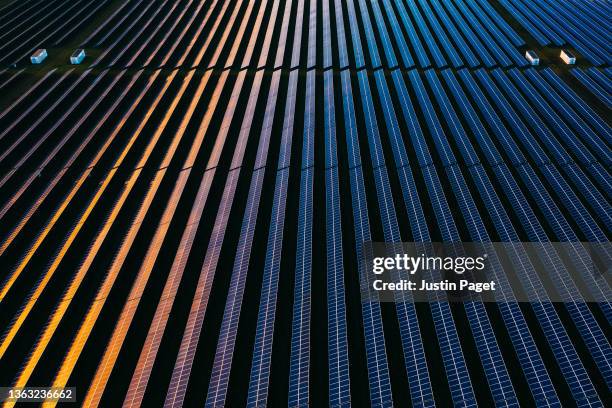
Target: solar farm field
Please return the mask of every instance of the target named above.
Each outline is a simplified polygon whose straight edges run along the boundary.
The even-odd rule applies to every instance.
[[[509,290],[489,302],[414,301],[405,294],[386,304],[365,298],[361,287],[364,244],[372,242],[563,242],[579,250],[587,243],[609,243],[612,232],[612,2],[599,0],[0,0],[0,387],[75,387],[78,406],[337,407],[360,406],[605,407],[612,385],[610,250],[603,255],[602,279],[593,278],[584,259],[550,250],[534,259],[518,251],[521,267],[509,272],[521,282],[521,292],[538,295],[542,302],[523,302]],[[553,302],[543,288],[549,284],[571,302]],[[79,48],[87,54],[82,63],[71,65],[69,58]],[[49,55],[39,64],[29,58],[40,48]],[[571,66],[559,56],[563,49],[577,61]],[[537,54],[539,65],[529,64],[527,51]],[[48,398],[43,406],[71,406]],[[509,285],[504,271],[499,270],[499,285]],[[3,406],[28,404],[9,400]],[[569,269],[586,271],[577,278]]]

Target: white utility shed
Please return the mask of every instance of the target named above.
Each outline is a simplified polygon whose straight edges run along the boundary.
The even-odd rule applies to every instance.
[[[533,66],[539,65],[539,58],[536,53],[532,50],[528,50],[525,55],[525,57],[531,65],[535,65]]]
[[[573,65],[576,63],[576,59],[574,55],[568,50],[567,49],[563,49],[560,54],[561,59],[567,64],[569,65]]]
[[[84,59],[86,55],[84,50],[82,49],[78,49],[71,55],[70,60],[71,64],[76,65],[81,63]]]
[[[30,58],[32,64],[39,64],[43,62],[46,58],[48,55],[46,49],[39,49],[34,52]]]

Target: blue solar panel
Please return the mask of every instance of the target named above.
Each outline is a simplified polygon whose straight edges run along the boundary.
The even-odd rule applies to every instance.
[[[376,120],[376,115],[370,89],[368,83],[368,74],[364,70],[357,73],[360,91],[362,95],[362,107],[366,123],[366,131],[368,143],[370,148],[372,165],[375,169],[385,165],[385,160],[379,135]]]
[[[516,88],[509,80],[506,75],[499,70],[495,70],[493,73],[498,82],[504,89],[511,99],[515,101],[517,107],[521,112],[526,121],[534,128],[540,140],[544,143],[559,165],[563,166],[573,163],[573,159],[564,148],[550,130],[541,120],[528,103],[521,95]],[[607,194],[612,195],[612,185],[609,180],[609,175],[588,157],[585,152],[580,152],[574,149],[574,153],[581,153],[581,161],[586,164],[585,168],[589,171],[599,185]],[[562,122],[551,124],[563,134],[566,140],[570,140],[574,143],[579,143],[567,133],[569,132]],[[554,112],[541,101],[536,101],[537,98],[531,93],[530,97],[537,106],[541,107],[542,112],[552,115]],[[539,148],[532,141],[529,145],[531,149]],[[525,85],[523,80],[520,84]],[[554,120],[549,117],[549,121]],[[541,164],[549,164],[545,162]]]
[[[432,390],[423,347],[422,340],[415,308],[413,303],[403,303],[404,295],[400,294],[397,299],[396,307],[404,355],[404,360],[406,367],[412,400],[417,404],[423,403],[427,405],[432,403]],[[374,177],[385,242],[400,242],[401,239],[387,173],[385,166],[374,169]]]
[[[409,164],[407,153],[393,106],[391,98],[384,76],[385,76],[384,72],[379,70],[374,75],[379,93],[380,101],[380,105],[383,111],[388,134],[390,139],[392,150],[394,157],[395,165],[398,167],[404,166]]]
[[[573,128],[591,148],[603,163],[609,167],[612,163],[612,155],[603,142],[599,137],[584,121],[544,79],[540,75],[536,70],[529,69],[524,73],[540,91],[564,118],[571,124]]]
[[[469,140],[468,136],[464,130],[459,119],[446,95],[436,74],[433,70],[428,70],[425,74],[427,81],[428,81],[442,113],[448,124],[451,132],[455,139],[460,152],[462,155],[465,163],[469,166],[480,163],[479,159]],[[452,151],[444,135],[439,134],[440,139],[444,144],[444,153]]]
[[[592,30],[583,30],[585,24],[576,23],[575,10],[571,15],[559,7],[551,7],[547,1],[539,0],[534,0],[536,1],[527,3],[532,9],[548,23],[552,30],[556,32],[595,65],[601,65],[605,62],[610,63],[609,51],[605,52],[609,46],[609,42],[600,39],[599,35]]]
[[[348,160],[348,167],[351,168],[361,165],[360,151],[357,134],[357,126],[355,116],[355,111],[352,93],[350,73],[344,70],[341,74],[342,100],[343,114],[346,137]]]
[[[450,40],[440,25],[436,17],[429,6],[426,2],[422,0],[418,0],[421,7],[424,11],[426,17],[433,29],[437,38],[438,38],[441,43],[442,47],[446,52],[452,64],[456,68],[461,67],[464,65],[462,60],[460,56],[459,56]]]
[[[374,15],[374,17],[379,33],[383,47],[383,50],[387,61],[386,66],[393,67],[397,66],[397,60],[383,17],[379,6],[377,1],[373,2],[370,2]]]
[[[408,34],[409,39],[411,44],[413,48],[416,52],[420,67],[425,68],[430,66],[431,64],[420,39],[412,22],[407,12],[403,2],[400,0],[394,0],[395,7],[398,9],[399,17],[402,22],[404,29]],[[385,8],[390,8],[387,4],[389,3],[385,2]]]
[[[406,2],[410,10],[413,18],[417,25],[421,34],[425,40],[426,43],[438,68],[445,67],[447,63],[439,48],[437,44],[434,40],[434,37],[427,26],[415,2],[413,1]]]
[[[257,322],[253,352],[253,359],[251,368],[247,402],[247,407],[257,407],[266,405],[268,393],[274,324],[276,315],[276,302],[278,290],[278,281],[280,269],[284,222],[284,216],[289,176],[289,168],[278,170],[274,194],[274,199],[264,269],[260,305]]]
[[[307,75],[304,126],[302,137],[302,157],[300,183],[300,194],[296,257],[293,313],[291,341],[291,350],[289,380],[289,406],[307,405],[309,400],[310,344],[310,327],[312,252],[313,202],[314,168],[315,94],[315,71],[309,71]]]
[[[488,136],[487,132],[464,92],[450,70],[444,70],[442,74],[452,94],[457,102],[457,104],[472,133],[477,140],[487,159],[492,166],[501,163],[503,160],[497,149]],[[469,159],[472,163],[477,163],[472,158],[471,154],[475,154],[474,150],[466,147],[461,150],[470,154]],[[470,144],[469,140],[465,132],[461,137],[462,143]],[[447,105],[450,102],[446,100]]]
[[[501,66],[506,67],[512,65],[512,62],[499,46],[488,33],[486,28],[481,24],[467,7],[464,2],[455,2],[455,3],[463,13],[470,24],[472,28],[481,39],[485,43],[489,50],[495,57]],[[514,56],[515,62],[521,64],[521,59],[516,58],[517,53],[513,47],[508,44],[506,48],[510,50],[510,55]],[[496,36],[496,32],[493,33],[499,42],[499,36]],[[489,27],[489,31],[493,30]],[[506,43],[502,42],[502,46]]]
[[[481,64],[480,62],[458,31],[453,22],[438,1],[433,0],[431,3],[436,11],[436,15],[441,19],[450,36],[458,47],[462,55],[466,60],[470,67],[475,67]],[[468,32],[471,34],[471,30],[465,30]]]
[[[591,67],[586,70],[589,76],[595,80],[608,94],[612,93],[612,81],[597,68]]]
[[[412,103],[400,71],[392,71],[392,78],[401,103],[400,104],[404,118],[407,124],[411,140],[417,155],[417,158],[421,167],[426,167],[433,164],[422,130],[419,123],[417,114]]]
[[[610,109],[612,109],[612,96],[593,79],[589,76],[582,70],[578,68],[570,70],[571,74],[576,78],[594,95],[601,101]]]
[[[534,20],[522,14],[522,7],[517,8],[508,0],[498,0],[518,22],[519,21],[524,28],[535,38],[539,45],[543,47],[551,45],[551,40],[537,27],[541,27],[541,24],[539,24],[539,20]]]
[[[354,222],[356,259],[361,260],[363,256],[363,243],[371,241],[369,221],[366,200],[366,195],[359,155],[359,144],[356,126],[349,125],[354,119],[354,107],[349,72],[345,71],[341,73],[345,118],[346,140],[349,147],[349,159],[354,165],[350,167],[350,178],[352,209]],[[372,406],[387,406],[392,404],[391,388],[380,309],[380,304],[362,299],[363,326],[367,358],[368,376],[370,387],[370,401]],[[360,280],[364,282],[364,270],[359,267]]]
[[[297,93],[298,71],[292,71],[289,78],[279,158],[270,223],[262,282],[261,297],[253,350],[253,359],[251,368],[247,402],[247,406],[254,407],[266,405],[268,393],[273,336],[275,324],[278,282],[281,265],[281,257],[289,176],[293,130],[293,122],[295,114],[295,102]]]
[[[581,164],[587,165],[593,163],[595,159],[586,147],[575,137],[573,133],[568,127],[563,120],[536,90],[528,82],[523,74],[514,68],[508,71],[518,87],[529,99],[549,125],[555,131],[554,135],[562,138]],[[560,150],[564,149],[560,143],[556,143],[555,149]],[[550,145],[553,143],[547,143]]]
[[[509,38],[515,46],[519,47],[525,45],[525,40],[517,34],[515,30],[507,23],[491,5],[488,0],[469,0],[469,4],[475,9],[481,7],[486,13],[503,31]],[[484,20],[484,14],[481,18]]]
[[[295,278],[293,313],[291,337],[291,350],[289,376],[289,396],[288,402],[289,406],[297,406],[308,405],[309,397],[310,351],[310,325],[312,254],[313,195],[314,169],[311,167],[301,170],[300,193],[300,198],[296,255]]]
[[[309,4],[310,6],[308,24],[308,43],[307,59],[306,66],[309,68],[313,68],[317,63],[316,59],[317,41],[317,1],[310,1]]]
[[[322,41],[323,59],[323,68],[326,69],[332,66],[332,37],[331,39],[332,31],[331,25],[330,0],[323,0],[322,3],[322,8],[321,12],[322,16],[322,31],[323,37]]]
[[[323,74],[324,80],[323,88],[324,94],[324,115],[325,137],[325,169],[336,167],[338,166],[337,144],[336,137],[336,126],[335,109],[334,96],[333,71],[327,71]]]
[[[349,64],[348,52],[347,47],[345,28],[344,24],[343,15],[342,0],[333,0],[334,2],[335,23],[336,27],[336,37],[338,42],[339,62],[339,68],[341,69],[346,68]]]
[[[366,41],[367,43],[371,61],[371,66],[375,68],[380,66],[381,64],[379,53],[374,35],[374,30],[371,23],[369,15],[367,6],[364,0],[358,0],[361,18],[362,23],[364,27]]]
[[[530,297],[540,299],[545,302],[533,302],[531,305],[560,366],[562,372],[571,388],[573,394],[577,400],[588,399],[589,395],[593,395],[593,385],[588,377],[582,364],[552,304],[545,301],[548,297],[527,255],[517,246],[513,246],[512,249],[517,252],[510,251],[512,262],[521,279],[522,283]],[[494,172],[522,225],[528,229],[544,234],[527,201],[510,172],[503,164],[494,168]],[[492,199],[491,208],[495,208],[498,217],[494,218],[497,231],[503,241],[516,242],[521,241],[506,216],[504,211],[496,196],[481,189],[485,200]]]
[[[426,90],[417,71],[413,70],[407,74],[413,87],[414,88],[426,122],[433,137],[436,146],[440,153],[440,159],[445,167],[455,163],[457,163],[453,153],[444,137],[442,127],[437,119],[437,115]]]
[[[567,35],[568,31],[578,40],[582,42],[592,52],[597,53],[610,64],[610,59],[609,55],[612,51],[610,40],[610,32],[606,30],[610,27],[594,25],[592,22],[585,14],[580,12],[575,7],[568,11],[567,2],[551,2],[547,0],[539,2],[546,10],[565,30],[562,34],[566,34],[566,38],[571,39]]]
[[[315,103],[315,93],[316,73],[313,71],[309,71],[307,75],[306,84],[306,89],[304,119],[304,127],[302,145],[302,156],[301,169],[311,168],[314,164],[314,143],[315,121],[315,112],[316,108]]]
[[[344,280],[343,251],[340,198],[337,162],[335,111],[333,84],[333,72],[329,71],[324,73],[325,105],[325,139],[326,161],[325,179],[326,193],[326,233],[327,255],[327,293],[328,327],[329,389],[329,406],[342,406],[350,403],[349,368],[346,315]]]
[[[506,24],[507,29],[502,32],[499,28],[483,11],[475,1],[471,1],[467,3],[475,14],[482,22],[484,27],[488,28],[488,29],[506,52],[514,61],[517,66],[525,66],[529,64],[516,48],[517,45],[512,42],[507,37],[508,34],[516,36],[512,29]],[[519,46],[525,45],[523,40],[518,37],[518,43],[523,43],[518,45]]]
[[[496,70],[493,74],[499,84],[504,90],[509,99],[514,102],[515,106],[522,115],[526,122],[529,123],[542,143],[547,147],[549,152],[560,165],[566,164],[572,162],[572,158],[565,150],[529,104],[520,93],[510,82],[504,73]],[[523,124],[520,132],[523,137],[521,139],[524,143],[528,143],[528,149],[532,154],[541,149],[536,141],[532,139],[532,135]],[[478,71],[477,74],[481,80],[486,74],[482,71]],[[547,164],[548,160],[544,159],[541,164]],[[537,160],[540,161],[540,156]]]
[[[365,59],[361,41],[360,32],[357,20],[357,13],[355,7],[354,0],[346,0],[347,11],[352,42],[356,68],[362,68],[365,64]]]
[[[461,31],[465,36],[470,44],[475,48],[483,64],[488,67],[495,66],[496,62],[481,42],[472,28],[467,24],[465,20],[451,2],[444,1],[444,4]],[[440,8],[438,0],[431,1],[436,8]]]
[[[535,350],[535,345],[529,333],[525,331],[526,324],[518,306],[505,303],[501,310],[506,326],[512,334],[513,343],[520,357],[523,368],[528,376],[530,386],[537,400],[551,402],[558,401],[540,356]],[[510,381],[497,346],[488,344],[484,340],[494,337],[486,333],[492,329],[481,321],[476,327],[475,338],[483,343],[477,344],[482,354],[492,353],[491,359],[485,364],[496,363],[484,372],[493,377],[492,386],[494,396],[497,401],[508,401],[513,399]],[[477,241],[489,241],[488,235],[479,217],[477,210],[457,165],[451,165],[445,169],[459,203],[459,206],[467,222],[472,240]],[[482,186],[481,192],[491,194],[493,189],[480,165],[474,162],[470,170],[478,186]],[[481,304],[477,303],[466,304],[468,315],[473,319],[478,319],[478,316],[487,316]],[[469,144],[469,141],[464,132],[460,131],[460,124],[457,124],[459,132],[454,135]],[[498,272],[496,281],[503,285],[509,285],[504,275]],[[451,238],[459,239],[458,234],[455,228],[451,228],[448,232]],[[450,217],[450,209],[439,211],[441,217]],[[453,226],[452,218],[450,222],[439,222],[439,225]],[[435,211],[440,200],[431,200]],[[440,97],[441,104],[449,103],[445,98]],[[466,158],[470,157],[467,153],[472,149],[464,149]],[[449,86],[454,85],[459,85],[455,82],[449,80]],[[434,188],[435,184],[428,183],[428,188]],[[438,79],[430,78],[430,82],[435,83]],[[430,181],[436,180],[436,176],[430,177]],[[496,155],[492,155],[490,159],[496,159]],[[436,197],[444,197],[441,192]],[[484,133],[478,137],[485,138]],[[448,120],[453,121],[451,114]],[[451,75],[448,70],[445,75]],[[501,206],[494,210],[501,210]],[[506,302],[513,299],[504,299]],[[494,262],[498,267],[500,263]],[[507,392],[511,393],[509,398]]]
[[[387,16],[390,22],[391,29],[393,32],[395,40],[400,51],[400,55],[402,59],[403,67],[408,68],[415,66],[414,61],[407,44],[405,40],[398,20],[391,4],[390,0],[383,0],[383,6],[385,10]],[[376,5],[376,2],[373,2],[372,5]],[[375,10],[378,9],[377,5]]]

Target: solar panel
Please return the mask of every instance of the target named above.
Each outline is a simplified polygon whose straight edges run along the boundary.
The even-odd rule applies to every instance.
[[[452,64],[456,68],[463,67],[463,61],[458,54],[450,40],[440,25],[436,17],[427,3],[422,0],[418,0],[421,7],[424,11],[426,17],[434,31],[435,35],[439,40],[443,49],[444,49]]]
[[[296,13],[296,17],[294,29],[293,45],[292,49],[291,60],[290,64],[291,68],[296,68],[300,63],[300,54],[302,46],[301,42],[303,26],[304,10],[304,0],[298,0],[297,4]],[[277,56],[277,62],[278,60],[278,54]]]
[[[283,61],[285,53],[287,46],[287,39],[289,35],[289,26],[292,9],[293,2],[285,2],[283,15],[275,58],[274,64],[274,68],[277,69],[283,66]],[[261,58],[259,64],[260,68],[263,64]],[[296,21],[296,26],[298,23]]]
[[[293,406],[307,405],[309,401],[310,347],[311,290],[312,248],[313,196],[314,170],[311,166],[301,171],[300,184],[300,204],[299,208],[295,274],[294,298],[291,337],[291,350],[289,374],[289,394],[288,405]],[[309,136],[305,132],[304,139]]]
[[[488,0],[476,0],[476,2],[470,0],[468,4],[469,4],[475,9],[480,7],[486,12],[487,16],[491,18],[495,23],[509,38],[515,46],[519,47],[525,45],[525,40],[516,33],[516,32],[500,15],[491,5]],[[483,22],[485,21],[483,13],[482,15]]]
[[[264,15],[266,13],[268,1],[266,0],[260,2],[259,9],[254,26],[247,35],[249,35],[249,39],[241,67],[246,67],[252,65],[253,54],[258,50],[255,46],[256,42],[259,37],[261,31],[261,27],[263,23]],[[274,1],[272,5],[273,10],[272,11],[273,15],[269,17],[269,24],[262,47],[260,56],[262,59],[266,55],[271,45],[272,23],[275,17],[275,13],[278,7],[278,1]],[[241,35],[238,39],[244,44],[244,41]],[[241,28],[246,28],[246,24],[241,24]],[[242,21],[249,21],[246,18]]]
[[[396,43],[399,48],[402,61],[403,68],[412,68],[415,64],[413,58],[410,52],[407,44],[402,33],[399,22],[393,10],[390,0],[383,0],[383,6],[385,10],[387,16],[390,22],[391,29],[393,32]]]
[[[494,36],[497,41],[510,58],[513,59],[515,64],[522,67],[529,65],[525,59],[516,48],[517,46],[510,41],[506,35],[509,31],[514,34],[511,28],[503,32],[499,29],[498,25],[493,22],[482,10],[475,2],[472,1],[466,4],[471,8],[473,13],[481,20],[484,27],[488,28],[489,32]],[[518,46],[525,45],[523,40],[519,38],[518,42],[523,44],[518,45]]]
[[[365,64],[365,57],[363,52],[361,39],[360,32],[357,19],[357,13],[355,7],[354,0],[346,0],[347,11],[348,17],[354,56],[355,60],[355,64],[356,68],[362,68]]]
[[[247,402],[248,407],[257,407],[267,403],[273,335],[276,315],[276,302],[278,290],[278,282],[281,264],[281,257],[289,175],[289,170],[293,132],[293,120],[295,113],[295,102],[297,91],[298,71],[292,71],[289,79],[281,143],[271,218],[262,283],[261,297],[254,344],[253,349],[253,359],[251,368]]]
[[[573,69],[569,72],[577,79],[595,96],[601,101],[610,109],[612,108],[612,98],[608,92],[597,83],[594,79],[589,76],[582,70],[578,68]]]
[[[387,61],[386,66],[392,67],[396,67],[398,63],[391,42],[378,2],[370,2],[374,15],[374,17],[378,30],[381,41],[383,45],[383,50]]]
[[[609,43],[599,37],[599,35],[593,30],[581,30],[585,25],[576,21],[576,13],[568,14],[563,8],[556,6],[552,7],[545,1],[537,0],[531,6],[550,26],[553,30],[557,31],[560,35],[576,48],[580,53],[588,58],[594,65],[601,65],[605,62],[610,62],[610,58],[603,50],[608,49],[609,54]]]
[[[274,202],[272,210],[271,223],[268,238],[261,295],[253,353],[253,359],[250,374],[247,403],[248,407],[257,407],[267,404],[274,325],[276,314],[276,308],[283,236],[284,222],[284,210],[286,206],[286,199],[289,175],[289,168],[284,168],[277,171],[277,179],[274,194]]]
[[[228,174],[219,208],[198,281],[189,316],[182,338],[166,397],[166,404],[171,406],[182,405],[186,394],[186,385],[190,376],[196,349],[200,336],[214,277],[216,271],[229,217],[233,202],[241,169],[240,167],[234,167]],[[241,163],[244,155],[243,151],[246,147],[246,143],[239,141],[249,134],[254,112],[254,109],[247,109],[248,114],[243,116],[241,133],[234,152],[234,159],[240,157],[240,163],[233,161],[234,166]],[[246,106],[253,105],[258,98],[263,74],[257,74]],[[237,81],[234,90],[241,90],[241,82]],[[225,138],[223,134],[217,140],[224,144]],[[230,105],[226,111],[226,115],[233,113]],[[228,132],[229,126],[223,127],[221,132]],[[218,152],[223,148],[217,144]],[[210,160],[215,160],[212,154]]]
[[[367,7],[365,0],[358,0],[359,6],[360,11],[361,21],[364,27],[365,37],[369,52],[371,62],[371,66],[375,68],[381,66],[381,61],[375,39],[374,34],[374,30],[372,26]]]
[[[224,404],[228,390],[229,376],[232,363],[237,332],[250,257],[263,183],[265,168],[261,168],[253,172],[251,183],[237,249],[228,293],[219,335],[215,357],[212,368],[207,397],[205,405],[213,407]]]
[[[515,5],[509,0],[498,0],[512,16],[535,38],[539,45],[543,47],[551,45],[551,40],[538,28],[543,26],[538,18],[534,19],[528,13],[526,17],[523,13],[524,12],[522,4]],[[544,29],[547,35],[549,30]]]
[[[316,58],[317,29],[317,1],[309,1],[310,11],[309,9],[308,32],[308,42],[306,67],[310,69],[314,67],[317,63]]]
[[[339,62],[338,67],[341,69],[346,68],[349,64],[348,52],[346,38],[346,32],[344,24],[344,20],[342,4],[344,4],[339,0],[333,0],[334,6],[334,10],[336,30],[336,36],[338,44]]]
[[[412,16],[418,27],[420,32],[424,39],[431,53],[436,65],[438,68],[445,67],[447,63],[438,46],[434,39],[434,37],[427,26],[415,2],[413,1],[407,2],[410,11]]]
[[[480,24],[480,23],[468,8],[464,2],[457,2],[456,5],[463,13],[471,27],[485,44],[501,66],[506,67],[512,65],[512,63],[506,54],[501,49],[497,43],[487,33],[487,29]],[[507,46],[510,50],[510,55],[515,57],[515,62],[521,63],[521,60],[516,58],[515,49],[511,46]],[[493,32],[493,36],[499,41],[499,37],[496,36],[496,32],[492,31],[492,27],[488,30]]]
[[[266,104],[266,111],[263,122],[254,170],[251,177],[251,182],[237,248],[221,326],[207,394],[206,405],[213,407],[225,404],[226,397],[228,390],[230,372],[232,363],[247,275],[249,268],[250,259],[263,185],[267,152],[269,146],[271,129],[276,105],[276,98],[281,73],[277,71],[273,77]],[[242,161],[236,165],[241,165]]]
[[[609,166],[612,162],[612,155],[605,147],[604,143],[599,137],[563,99],[534,69],[528,69],[525,74],[546,98],[567,121],[571,124],[573,128],[591,148],[598,157],[605,165]],[[582,146],[585,151],[586,147]]]
[[[451,16],[458,26],[461,31],[469,42],[476,50],[481,61],[485,66],[490,67],[494,66],[496,63],[488,51],[477,37],[475,32],[468,25],[465,20],[451,2],[443,2]],[[441,9],[441,13],[442,11],[439,1],[433,1],[432,3],[437,9]],[[455,36],[459,36],[458,32]],[[477,66],[478,64],[470,66]]]
[[[612,81],[599,70],[597,68],[591,67],[586,70],[589,76],[595,80],[608,94],[612,93]]]
[[[349,171],[350,177],[351,197],[355,239],[355,259],[360,260],[363,255],[363,243],[371,241],[370,228],[366,200],[366,195],[363,177],[363,171],[359,159],[359,143],[356,128],[347,125],[354,116],[354,108],[349,71],[341,72],[343,95],[343,106],[344,112],[348,112],[349,116],[344,115],[347,122],[345,135],[349,149],[350,160],[352,164]],[[370,401],[372,405],[388,405],[392,403],[391,387],[385,345],[380,307],[378,303],[362,299],[361,305],[362,311],[364,336],[367,359]],[[363,282],[365,271],[359,267],[360,280]]]
[[[459,48],[464,58],[467,60],[470,67],[474,67],[480,65],[480,62],[458,31],[453,22],[449,17],[445,10],[438,1],[432,1],[431,3],[436,11],[436,15],[442,20],[444,26],[451,36],[456,44]]]
[[[406,367],[412,399],[415,404],[429,405],[433,403],[432,390],[427,366],[425,362],[425,356],[415,306],[410,303],[405,303],[409,298],[409,294],[399,294],[396,298],[396,307],[404,356],[404,362]],[[380,166],[373,169],[380,213],[385,242],[400,242],[401,238],[395,212],[386,166]],[[376,156],[383,153],[375,151],[380,144],[380,137],[374,116],[371,116],[372,125],[367,127],[368,130],[373,129],[367,136],[371,140],[370,145],[375,147],[369,151],[373,161],[377,160]],[[360,87],[364,111],[371,102],[372,97],[366,76],[360,76]],[[386,89],[386,83],[379,78],[378,86]],[[391,123],[395,122],[395,117],[389,117],[392,113],[388,111],[387,116]],[[388,88],[382,92],[388,95]]]

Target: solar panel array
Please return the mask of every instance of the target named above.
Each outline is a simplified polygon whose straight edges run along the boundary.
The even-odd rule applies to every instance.
[[[611,303],[585,303],[584,298],[610,299],[609,281],[591,276],[582,242],[608,242],[612,228],[611,128],[610,5],[604,1],[442,0],[268,0],[50,1],[8,1],[0,10],[0,146],[0,385],[75,387],[84,406],[351,406],[562,406],[603,407],[612,384]],[[457,242],[568,242],[569,256],[547,247],[534,260],[517,247],[510,253],[524,293],[543,302],[519,303],[509,290],[495,295],[498,303],[451,303],[441,294],[432,294],[428,303],[414,303],[410,293],[397,293],[394,303],[383,304],[361,296],[363,244],[370,241]],[[74,67],[59,58],[76,46],[89,52],[83,66]],[[39,46],[50,49],[48,62],[27,68],[27,57]],[[499,256],[490,249],[497,285],[510,286]],[[566,67],[557,56],[561,48],[570,48],[578,57],[578,67]],[[542,67],[531,68],[523,56],[528,48],[542,54]],[[569,302],[553,304],[544,288],[549,283]],[[569,268],[583,272],[579,279],[570,276]]]

